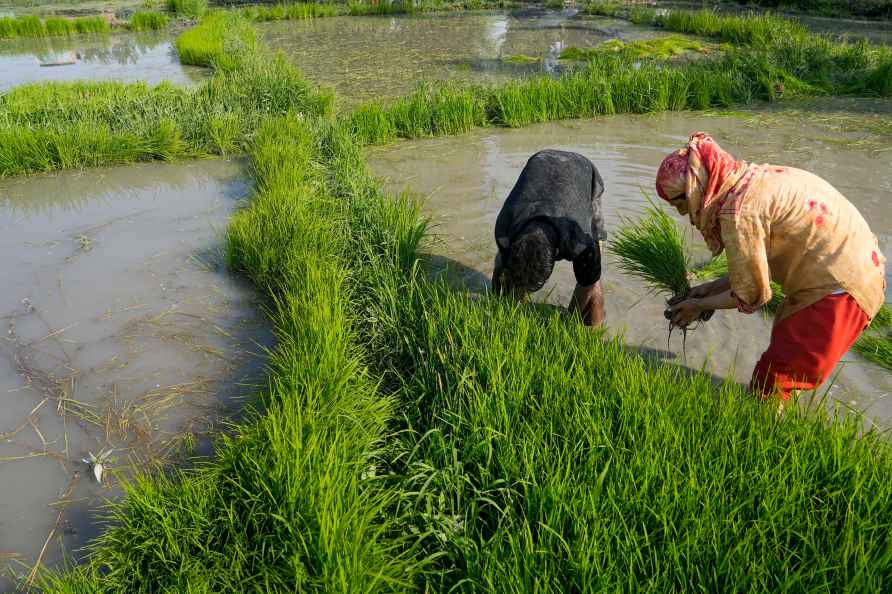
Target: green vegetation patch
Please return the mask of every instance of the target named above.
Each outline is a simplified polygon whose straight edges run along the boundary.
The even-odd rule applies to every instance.
[[[312,114],[330,114],[332,104],[331,95],[316,93],[285,59],[259,53],[238,39],[239,27],[232,26],[227,30],[234,38],[231,43],[206,43],[226,56],[207,54],[208,61],[215,65],[225,64],[211,79],[196,88],[179,88],[167,83],[151,86],[141,83],[96,82],[86,83],[48,83],[16,87],[0,97],[0,177],[33,172],[159,159],[167,159],[231,153],[242,149],[263,116],[291,111]],[[211,38],[219,31],[215,28],[197,28],[186,32],[205,31]]]
[[[101,17],[90,17],[70,18],[49,17],[43,20],[35,16],[23,16],[21,17],[0,17],[0,38],[34,37],[65,36],[84,34],[106,33],[111,29],[108,21]]]
[[[219,12],[210,15],[195,27],[179,35],[175,43],[181,62],[185,64],[213,67],[224,70],[233,70],[239,56],[252,52],[256,44],[256,32],[249,23],[234,13]]]
[[[524,54],[514,54],[501,59],[503,61],[510,64],[525,65],[533,64],[537,64],[543,62],[541,57],[532,56]]]
[[[180,17],[195,19],[202,17],[208,11],[208,0],[167,0],[167,7],[169,11]]]
[[[169,18],[164,14],[156,12],[136,12],[131,17],[128,24],[129,28],[134,31],[158,30],[166,28],[169,22]]]
[[[648,59],[667,60],[695,54],[704,55],[716,52],[716,47],[711,47],[698,40],[678,35],[670,35],[652,39],[627,42],[618,39],[610,40],[595,48],[582,49],[574,47],[565,49],[560,55],[561,60],[588,61],[596,52],[611,52],[625,55],[634,59]]]
[[[309,3],[299,2],[278,4],[269,6],[261,5],[252,6],[241,9],[241,15],[246,19],[259,22],[286,20],[300,20],[334,16],[338,14],[338,10],[334,4]]]

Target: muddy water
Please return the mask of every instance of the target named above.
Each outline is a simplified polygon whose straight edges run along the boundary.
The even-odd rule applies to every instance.
[[[640,28],[625,21],[593,17],[580,17],[573,11],[530,11],[511,13],[471,13],[382,17],[341,17],[259,25],[269,46],[287,51],[308,78],[335,89],[344,107],[365,101],[403,96],[414,88],[419,81],[451,80],[489,84],[525,76],[561,70],[557,57],[567,47],[589,48],[611,38],[631,39],[654,36],[655,32]],[[517,64],[508,59],[520,55],[536,58],[535,63]]]
[[[170,34],[165,32],[147,32],[131,35],[89,36],[62,38],[0,40],[0,92],[21,84],[48,81],[97,80],[144,81],[152,84],[167,81],[177,84],[193,84],[204,79],[208,75],[204,69],[181,65]],[[72,62],[53,66],[40,64],[51,62]]]
[[[834,102],[802,104],[793,109],[719,116],[683,113],[648,116],[624,116],[540,125],[518,130],[486,130],[459,137],[407,143],[371,150],[370,163],[376,173],[385,177],[390,188],[424,196],[440,242],[436,250],[455,265],[460,279],[474,290],[487,285],[495,252],[492,230],[499,209],[528,157],[542,148],[559,148],[580,152],[596,162],[607,185],[604,197],[608,235],[624,216],[636,217],[646,203],[643,194],[653,195],[653,177],[663,155],[681,145],[692,130],[707,130],[736,155],[744,159],[803,167],[825,177],[853,201],[871,224],[887,257],[892,256],[892,171],[887,164],[892,148],[892,127],[888,124],[892,103]],[[624,333],[629,344],[652,355],[682,363],[697,370],[704,365],[712,374],[745,382],[768,341],[771,322],[759,314],[748,316],[734,312],[718,312],[712,320],[687,337],[686,359],[682,358],[681,337],[676,333],[668,350],[662,298],[649,295],[639,282],[618,272],[614,263],[608,262],[605,280],[608,325],[613,333]],[[888,426],[892,421],[892,376],[849,353],[830,392],[834,399],[862,408]],[[558,304],[567,304],[574,285],[571,265],[562,261],[538,298]],[[697,235],[694,251],[705,258],[706,249]]]
[[[118,481],[135,471],[182,459],[192,452],[206,452],[208,438],[219,429],[220,418],[238,408],[241,399],[262,376],[262,347],[271,345],[271,334],[259,311],[256,294],[227,273],[223,264],[221,234],[231,213],[249,191],[241,165],[221,160],[179,165],[146,165],[7,181],[0,183],[0,287],[0,474],[0,571],[30,572],[46,542],[42,564],[56,564],[63,553],[73,554],[99,531],[95,514],[105,500],[119,495]],[[106,479],[97,485],[81,458],[114,447]],[[12,586],[0,576],[0,592]]]

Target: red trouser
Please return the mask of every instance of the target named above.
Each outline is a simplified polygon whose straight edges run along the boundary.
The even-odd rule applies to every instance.
[[[751,386],[752,390],[766,397],[778,393],[785,401],[793,390],[813,390],[825,381],[839,361],[869,324],[869,318],[850,294],[831,294],[782,320],[773,327],[769,346],[762,356],[754,369]]]

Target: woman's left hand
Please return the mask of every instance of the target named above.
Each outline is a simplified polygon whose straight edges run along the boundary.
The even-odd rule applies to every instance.
[[[703,310],[700,299],[687,299],[679,303],[669,307],[670,314],[670,318],[673,324],[681,328],[685,328],[698,318]]]

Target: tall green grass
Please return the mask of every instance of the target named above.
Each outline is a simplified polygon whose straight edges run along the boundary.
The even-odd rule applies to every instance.
[[[141,11],[134,13],[130,18],[128,25],[131,30],[135,31],[158,30],[166,28],[169,21],[168,17],[162,13]]]
[[[62,36],[69,36],[83,34],[107,33],[110,29],[108,21],[101,17],[82,17],[69,19],[65,18],[49,17],[43,20],[35,16],[23,16],[21,17],[0,17],[0,38],[35,37]]]
[[[791,9],[808,13],[829,16],[862,16],[878,18],[892,18],[892,0],[747,0],[746,4],[753,4],[770,8],[778,8]]]
[[[193,19],[197,19],[203,16],[208,11],[208,0],[167,0],[167,7],[170,12],[180,17],[184,17]]]
[[[639,64],[627,57],[601,53],[587,67],[556,78],[544,76],[505,84],[496,88],[478,87],[459,89],[452,85],[436,86],[424,85],[407,97],[388,104],[374,102],[359,108],[347,116],[348,123],[362,143],[379,143],[395,139],[456,133],[478,126],[504,126],[515,127],[552,120],[624,113],[643,113],[657,111],[726,107],[735,102],[748,102],[763,93],[758,89],[750,88],[745,78],[711,64],[693,65],[684,70],[665,68],[655,64]]]
[[[286,20],[299,20],[335,16],[339,13],[336,6],[332,4],[310,3],[298,3],[282,3],[269,6],[263,5],[252,6],[241,9],[240,13],[246,19],[259,22]]]
[[[47,591],[170,592],[316,591],[321,592],[406,591],[424,562],[413,557],[412,538],[388,512],[395,504],[397,495],[375,471],[394,411],[395,399],[381,393],[358,345],[357,332],[363,322],[353,304],[363,288],[355,283],[352,265],[361,260],[369,266],[392,267],[389,256],[397,247],[412,252],[421,232],[416,227],[388,228],[388,244],[366,244],[350,233],[348,205],[330,192],[325,156],[338,141],[329,125],[292,115],[263,122],[250,151],[255,191],[251,206],[234,217],[227,232],[229,265],[253,279],[271,298],[278,345],[270,357],[270,386],[260,397],[260,407],[234,435],[219,443],[214,463],[169,477],[142,478],[127,488],[127,502],[115,509],[112,528],[97,540],[89,564],[62,578],[48,578]],[[381,217],[402,207],[379,199],[374,206]]]
[[[184,32],[177,37],[175,44],[180,60],[184,64],[213,67],[224,70],[234,69],[240,56],[253,51],[256,44],[256,32],[250,24],[236,14],[219,12],[212,14],[205,18],[195,27]]]

